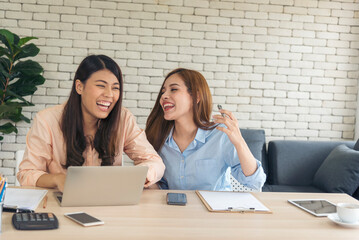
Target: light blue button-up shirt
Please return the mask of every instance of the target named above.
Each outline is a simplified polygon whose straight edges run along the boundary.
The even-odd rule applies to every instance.
[[[165,189],[198,190],[231,191],[232,189],[230,181],[230,172],[242,185],[259,190],[265,182],[266,176],[260,163],[257,159],[257,170],[252,176],[245,176],[242,171],[237,152],[234,146],[225,133],[216,129],[210,130],[203,130],[198,128],[195,138],[182,154],[173,137],[173,128],[159,152],[163,160],[166,167],[164,175],[162,179],[159,183],[160,188]]]

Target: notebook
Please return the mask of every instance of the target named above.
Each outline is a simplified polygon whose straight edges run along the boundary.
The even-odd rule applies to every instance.
[[[5,199],[4,204],[4,208],[15,208],[22,209],[35,210],[38,206],[41,201],[48,191],[47,190],[37,189],[32,189],[12,188],[7,188],[6,191]]]
[[[55,196],[62,207],[83,206],[105,206],[128,205],[138,204],[142,193],[147,174],[148,167],[144,166],[86,166],[76,167],[72,166],[67,169],[67,174],[63,193],[59,192],[55,192]]]

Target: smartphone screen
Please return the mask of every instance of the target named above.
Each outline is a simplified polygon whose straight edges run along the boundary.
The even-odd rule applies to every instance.
[[[66,213],[65,216],[84,226],[89,226],[100,225],[104,224],[104,222],[86,213],[82,212],[78,212],[74,213]]]
[[[178,205],[182,206],[186,205],[187,201],[186,194],[182,193],[167,193],[167,204],[170,205]]]

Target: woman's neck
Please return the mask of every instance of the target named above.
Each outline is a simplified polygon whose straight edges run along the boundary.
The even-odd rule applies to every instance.
[[[84,124],[83,128],[84,132],[84,135],[87,136],[94,138],[95,135],[98,127],[98,119],[88,119],[84,118]]]
[[[187,122],[183,122],[175,121],[175,124],[173,134],[173,138],[182,152],[183,152],[194,139],[196,135],[198,127],[195,125],[193,121]]]

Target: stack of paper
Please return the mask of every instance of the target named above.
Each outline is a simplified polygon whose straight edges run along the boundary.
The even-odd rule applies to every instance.
[[[4,204],[4,207],[9,206],[16,206],[17,208],[24,209],[35,210],[43,198],[47,193],[47,190],[33,189],[8,188],[7,187],[6,192]]]

